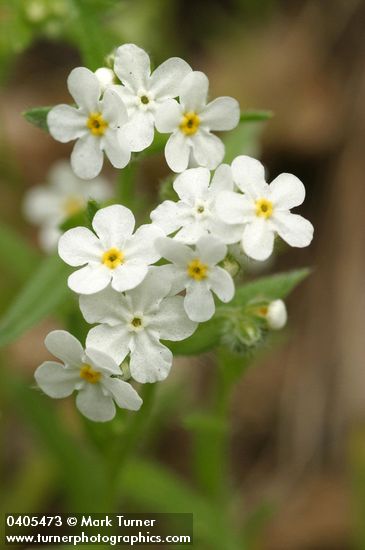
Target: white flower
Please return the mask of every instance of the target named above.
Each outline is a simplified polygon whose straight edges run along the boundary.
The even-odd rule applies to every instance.
[[[287,312],[285,304],[282,300],[278,299],[273,301],[268,305],[267,310],[265,315],[269,328],[273,330],[278,330],[282,329],[285,325],[287,321]]]
[[[219,196],[216,203],[217,212],[222,221],[229,224],[242,224],[242,231],[241,242],[244,252],[253,259],[262,261],[267,259],[273,253],[274,239],[276,233],[292,247],[304,247],[309,245],[313,236],[313,227],[311,223],[299,215],[290,213],[290,209],[301,204],[305,197],[305,188],[299,179],[293,175],[284,173],[275,178],[270,185],[266,183],[263,165],[259,161],[247,156],[239,156],[232,163],[233,180],[244,194],[230,191],[223,191]]]
[[[223,260],[227,252],[227,246],[213,236],[203,236],[198,240],[195,250],[170,238],[157,239],[156,246],[162,256],[173,263],[170,265],[166,265],[159,268],[167,274],[171,281],[171,293],[176,294],[185,289],[184,307],[189,319],[199,322],[207,321],[214,315],[215,305],[212,290],[222,302],[228,302],[234,297],[234,284],[232,278],[227,271],[215,264]]]
[[[142,400],[130,384],[117,377],[123,374],[114,360],[108,355],[97,350],[88,348],[84,351],[78,340],[66,331],[57,330],[48,334],[45,340],[46,347],[56,357],[63,361],[64,365],[54,361],[47,361],[38,367],[35,373],[35,378],[40,388],[48,395],[53,398],[63,398],[67,397],[77,390],[76,405],[80,412],[90,420],[102,422],[111,420],[115,415],[116,411],[115,404],[122,408],[137,410],[141,407]]]
[[[47,121],[50,133],[57,140],[64,143],[73,140],[77,140],[71,155],[71,164],[73,169],[78,176],[85,179],[92,179],[100,173],[103,165],[103,150],[115,168],[124,168],[130,160],[130,149],[120,128],[128,119],[126,108],[118,94],[109,88],[105,92],[101,100],[101,87],[98,79],[95,74],[86,68],[80,67],[72,70],[68,78],[68,89],[79,108],[64,104],[53,107],[48,114]]]
[[[94,73],[97,78],[99,82],[101,87],[101,91],[103,92],[109,87],[115,84],[116,78],[116,76],[113,70],[107,67],[100,67]]]
[[[23,205],[24,216],[31,222],[40,226],[40,244],[45,251],[50,252],[56,249],[61,232],[58,226],[69,217],[84,209],[89,199],[94,199],[98,201],[105,201],[111,197],[111,188],[107,181],[101,177],[95,178],[91,183],[75,176],[68,162],[59,160],[51,169],[47,178],[49,184],[34,187],[26,193]]]
[[[237,242],[240,238],[242,230],[240,225],[231,225],[223,223],[218,217],[215,210],[215,202],[219,193],[225,190],[232,191],[234,186],[230,166],[223,164],[217,168],[210,184],[210,173],[208,169],[200,167],[187,170],[178,176],[175,180],[173,186],[180,199],[177,203],[167,200],[158,206],[151,214],[152,221],[164,230],[167,235],[177,231],[173,238],[187,244],[195,244],[201,236],[211,234],[217,237],[223,242],[228,244]]]
[[[160,271],[160,267],[151,268],[142,284],[125,295],[116,292],[109,288],[92,296],[80,296],[80,308],[87,322],[101,324],[91,329],[87,337],[87,346],[107,352],[120,364],[130,352],[130,371],[133,378],[141,383],[152,382],[165,379],[169,372],[172,364],[172,352],[159,341],[166,340],[178,341],[188,338],[196,328],[196,324],[188,319],[183,309],[183,298],[179,296],[167,297],[171,288]]]
[[[148,271],[148,266],[160,259],[160,255],[155,248],[154,240],[164,234],[161,229],[151,224],[142,226],[133,234],[135,220],[131,210],[121,205],[113,205],[99,210],[95,215],[92,224],[95,233],[85,227],[79,227],[73,228],[64,233],[59,240],[58,251],[61,258],[71,266],[85,266],[70,275],[68,279],[68,284],[71,289],[80,294],[92,294],[100,291],[111,283],[112,287],[119,292],[134,288],[142,282]]]
[[[141,151],[152,143],[154,136],[155,114],[156,110],[166,99],[178,97],[182,80],[191,70],[190,66],[183,60],[175,57],[167,60],[163,63],[151,74],[149,55],[142,49],[133,44],[125,44],[116,50],[114,70],[123,85],[113,87],[120,95],[127,108],[130,119],[123,129],[132,151]]]
[[[172,134],[169,138],[165,148],[165,154],[167,163],[174,172],[181,172],[188,168],[189,163],[194,163],[214,170],[223,160],[225,149],[221,140],[210,131],[230,130],[238,125],[240,114],[239,104],[235,99],[228,97],[220,97],[207,104],[207,100],[209,81],[205,74],[201,72],[195,71],[188,74],[181,83],[180,94],[180,103],[173,99],[167,100],[158,110],[156,114],[156,127],[159,132]]]

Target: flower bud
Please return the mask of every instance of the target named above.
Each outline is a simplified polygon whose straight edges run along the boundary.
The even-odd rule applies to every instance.
[[[111,85],[115,83],[115,74],[113,70],[109,68],[105,67],[101,67],[95,71],[95,75],[97,78],[100,84],[101,88],[103,92]]]
[[[278,330],[282,329],[285,325],[287,321],[287,312],[285,304],[282,300],[278,299],[279,300],[275,300],[268,305],[266,316],[267,321],[268,325],[271,330]]]
[[[231,277],[235,277],[239,272],[241,268],[240,264],[232,254],[228,253],[224,259],[221,263],[220,266],[228,272],[231,276]]]

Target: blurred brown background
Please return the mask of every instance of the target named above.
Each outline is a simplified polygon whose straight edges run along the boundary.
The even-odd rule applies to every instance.
[[[289,299],[290,328],[287,341],[250,370],[237,388],[232,407],[232,462],[237,483],[236,491],[243,514],[247,517],[261,503],[276,503],[265,523],[258,547],[267,550],[343,550],[361,547],[359,532],[365,520],[361,476],[365,466],[365,172],[365,93],[365,3],[360,0],[269,0],[265,1],[215,0],[152,1],[120,2],[118,16],[106,22],[117,29],[124,38],[147,48],[158,62],[172,55],[183,55],[193,67],[209,74],[212,97],[229,94],[239,99],[242,109],[260,108],[274,110],[275,117],[265,125],[260,156],[271,179],[281,172],[293,172],[307,185],[307,199],[301,211],[315,226],[315,240],[308,250],[291,250],[280,256],[273,267],[276,271],[307,265],[315,267],[312,275]],[[81,63],[76,50],[56,34],[35,32],[30,44],[16,55],[8,65],[0,100],[1,182],[1,216],[35,241],[35,232],[21,220],[20,203],[24,190],[43,180],[52,161],[68,154],[70,149],[25,122],[19,114],[27,108],[69,100],[65,80],[69,70]],[[31,331],[10,349],[15,366],[30,373],[44,356],[42,340],[50,325]],[[178,426],[167,425],[157,447],[162,460],[185,473],[188,443]],[[141,185],[145,191],[167,170],[161,157],[144,169]],[[204,380],[210,371],[209,357],[202,357],[190,372],[197,391],[204,393]]]

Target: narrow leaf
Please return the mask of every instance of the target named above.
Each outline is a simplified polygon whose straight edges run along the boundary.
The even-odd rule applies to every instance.
[[[36,126],[47,132],[49,132],[47,121],[47,116],[52,107],[36,107],[23,112],[23,115],[27,121]]]
[[[37,270],[20,292],[6,313],[0,321],[0,346],[3,346],[13,341],[28,329],[56,310],[66,298],[69,292],[66,279],[69,272],[69,267],[64,264],[58,257],[52,256],[47,258],[42,262]]]
[[[9,226],[8,226],[0,222],[0,262],[1,266],[7,273],[12,275],[21,281],[24,281],[34,269],[39,259],[39,255],[36,249],[32,248],[24,239],[24,238]]]

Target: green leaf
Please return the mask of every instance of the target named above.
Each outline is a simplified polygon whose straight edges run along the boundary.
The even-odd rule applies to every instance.
[[[64,301],[68,295],[69,291],[67,285],[67,276],[69,272],[69,267],[64,264],[58,257],[52,256],[45,259],[39,266],[35,273],[25,285],[17,296],[15,300],[0,321],[0,346],[4,346],[13,341],[28,329],[56,310]]]
[[[311,270],[308,268],[304,268],[295,270],[260,278],[238,288],[234,298],[226,307],[243,306],[253,300],[266,300],[285,299],[294,288],[310,274]],[[223,306],[218,309],[222,309],[225,307]]]
[[[113,45],[110,39],[110,33],[103,30],[102,25],[101,16],[104,15],[104,10],[101,10],[97,2],[90,0],[71,0],[77,15],[74,21],[73,31],[78,45],[81,52],[83,62],[90,70],[95,71],[96,69],[105,65],[105,58],[112,48]]]
[[[39,255],[36,249],[32,248],[23,238],[23,237],[11,228],[0,222],[0,263],[2,268],[8,273],[12,275],[21,281],[24,281],[31,273],[39,260]]]
[[[252,300],[267,299],[265,300],[283,299],[305,278],[309,275],[310,270],[306,268],[261,278],[240,287],[236,290],[236,294],[233,300],[226,305],[218,305],[216,316],[208,322],[200,324],[194,334],[189,338],[180,342],[164,342],[170,348],[174,355],[197,355],[208,351],[214,348],[220,344],[221,328],[224,318],[225,311],[229,312],[232,308],[245,306]]]
[[[271,119],[274,115],[273,111],[267,110],[249,110],[241,112],[240,118],[240,122],[260,122],[265,121]]]
[[[194,334],[189,338],[180,342],[164,342],[170,348],[174,355],[195,355],[203,353],[210,350],[217,344],[220,337],[220,325],[221,321],[217,318],[214,318],[207,322],[200,324]]]
[[[47,117],[49,112],[53,107],[36,107],[23,112],[23,115],[27,121],[36,126],[47,132],[49,132],[47,121]]]
[[[232,528],[228,523],[224,509],[220,506],[216,507],[192,488],[182,479],[173,472],[162,466],[134,457],[131,461],[126,463],[121,470],[120,485],[124,495],[129,499],[136,503],[143,509],[151,509],[157,512],[184,513],[194,513],[194,543],[201,542],[207,543],[210,549],[219,550],[223,548],[227,550],[245,550],[237,541]]]
[[[34,439],[40,444],[47,455],[51,457],[57,466],[58,473],[62,478],[62,488],[68,497],[70,509],[81,510],[91,507],[95,511],[100,511],[103,506],[107,506],[106,500],[107,482],[101,461],[87,448],[72,436],[68,427],[63,424],[62,418],[57,412],[57,406],[50,406],[50,399],[32,388],[16,373],[8,370],[3,374],[4,380],[0,389],[12,406],[22,418],[23,422],[31,428]]]

